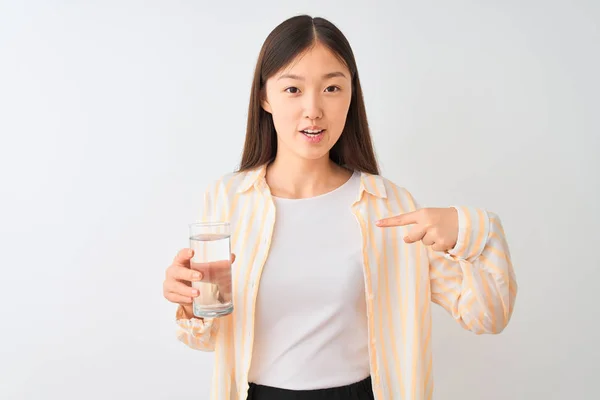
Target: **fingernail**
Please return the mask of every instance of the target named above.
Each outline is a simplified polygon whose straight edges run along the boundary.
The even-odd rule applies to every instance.
[[[197,296],[199,294],[198,291],[199,290],[194,290],[196,289],[192,290],[192,294],[193,296]]]
[[[193,256],[193,250],[190,249],[188,252],[188,256],[191,257]]]
[[[193,275],[193,278],[198,280],[201,279],[201,274],[199,272],[195,272]]]

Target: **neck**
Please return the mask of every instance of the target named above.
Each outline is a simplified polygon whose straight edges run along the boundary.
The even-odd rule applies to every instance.
[[[346,181],[351,176],[351,172],[336,164],[330,160],[328,154],[320,159],[314,160],[303,159],[292,157],[286,157],[285,160],[280,157],[276,157],[274,161],[268,166],[267,171],[266,179],[273,195],[277,197],[294,198],[305,198],[317,196],[328,192],[338,187]]]

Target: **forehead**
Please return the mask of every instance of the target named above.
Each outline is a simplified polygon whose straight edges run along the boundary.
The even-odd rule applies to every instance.
[[[344,62],[333,52],[321,43],[318,43],[299,55],[289,64],[276,74],[275,78],[285,74],[291,74],[298,75],[303,77],[317,79],[328,73],[339,71],[344,73],[348,77],[350,72]]]

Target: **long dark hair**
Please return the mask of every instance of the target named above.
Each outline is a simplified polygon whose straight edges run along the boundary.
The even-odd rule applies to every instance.
[[[371,139],[362,92],[355,59],[350,45],[343,33],[333,24],[324,18],[314,18],[307,15],[300,15],[288,19],[280,24],[269,34],[262,47],[258,58],[252,83],[245,142],[239,171],[246,171],[274,161],[277,150],[277,137],[271,114],[265,111],[261,105],[267,80],[287,65],[297,56],[318,42],[322,43],[343,61],[350,71],[353,91],[345,126],[339,139],[330,151],[330,158],[336,163],[350,169],[373,174],[380,174]]]

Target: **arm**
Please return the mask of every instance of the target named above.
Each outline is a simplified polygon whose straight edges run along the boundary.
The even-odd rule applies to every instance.
[[[219,331],[219,319],[207,319],[194,317],[191,312],[191,305],[186,307],[179,305],[176,312],[176,333],[177,339],[193,349],[204,351],[214,351],[215,347],[216,338]],[[219,220],[225,220],[229,218],[225,213],[227,209],[227,196],[221,179],[214,182],[205,190],[201,210],[200,221]]]
[[[517,293],[517,284],[505,235],[498,215],[478,209],[463,207],[455,207],[458,213],[458,239],[455,247],[445,252],[437,252],[427,247],[430,263],[431,298],[433,302],[442,306],[465,328],[477,334],[494,334],[502,332],[511,318]]]

